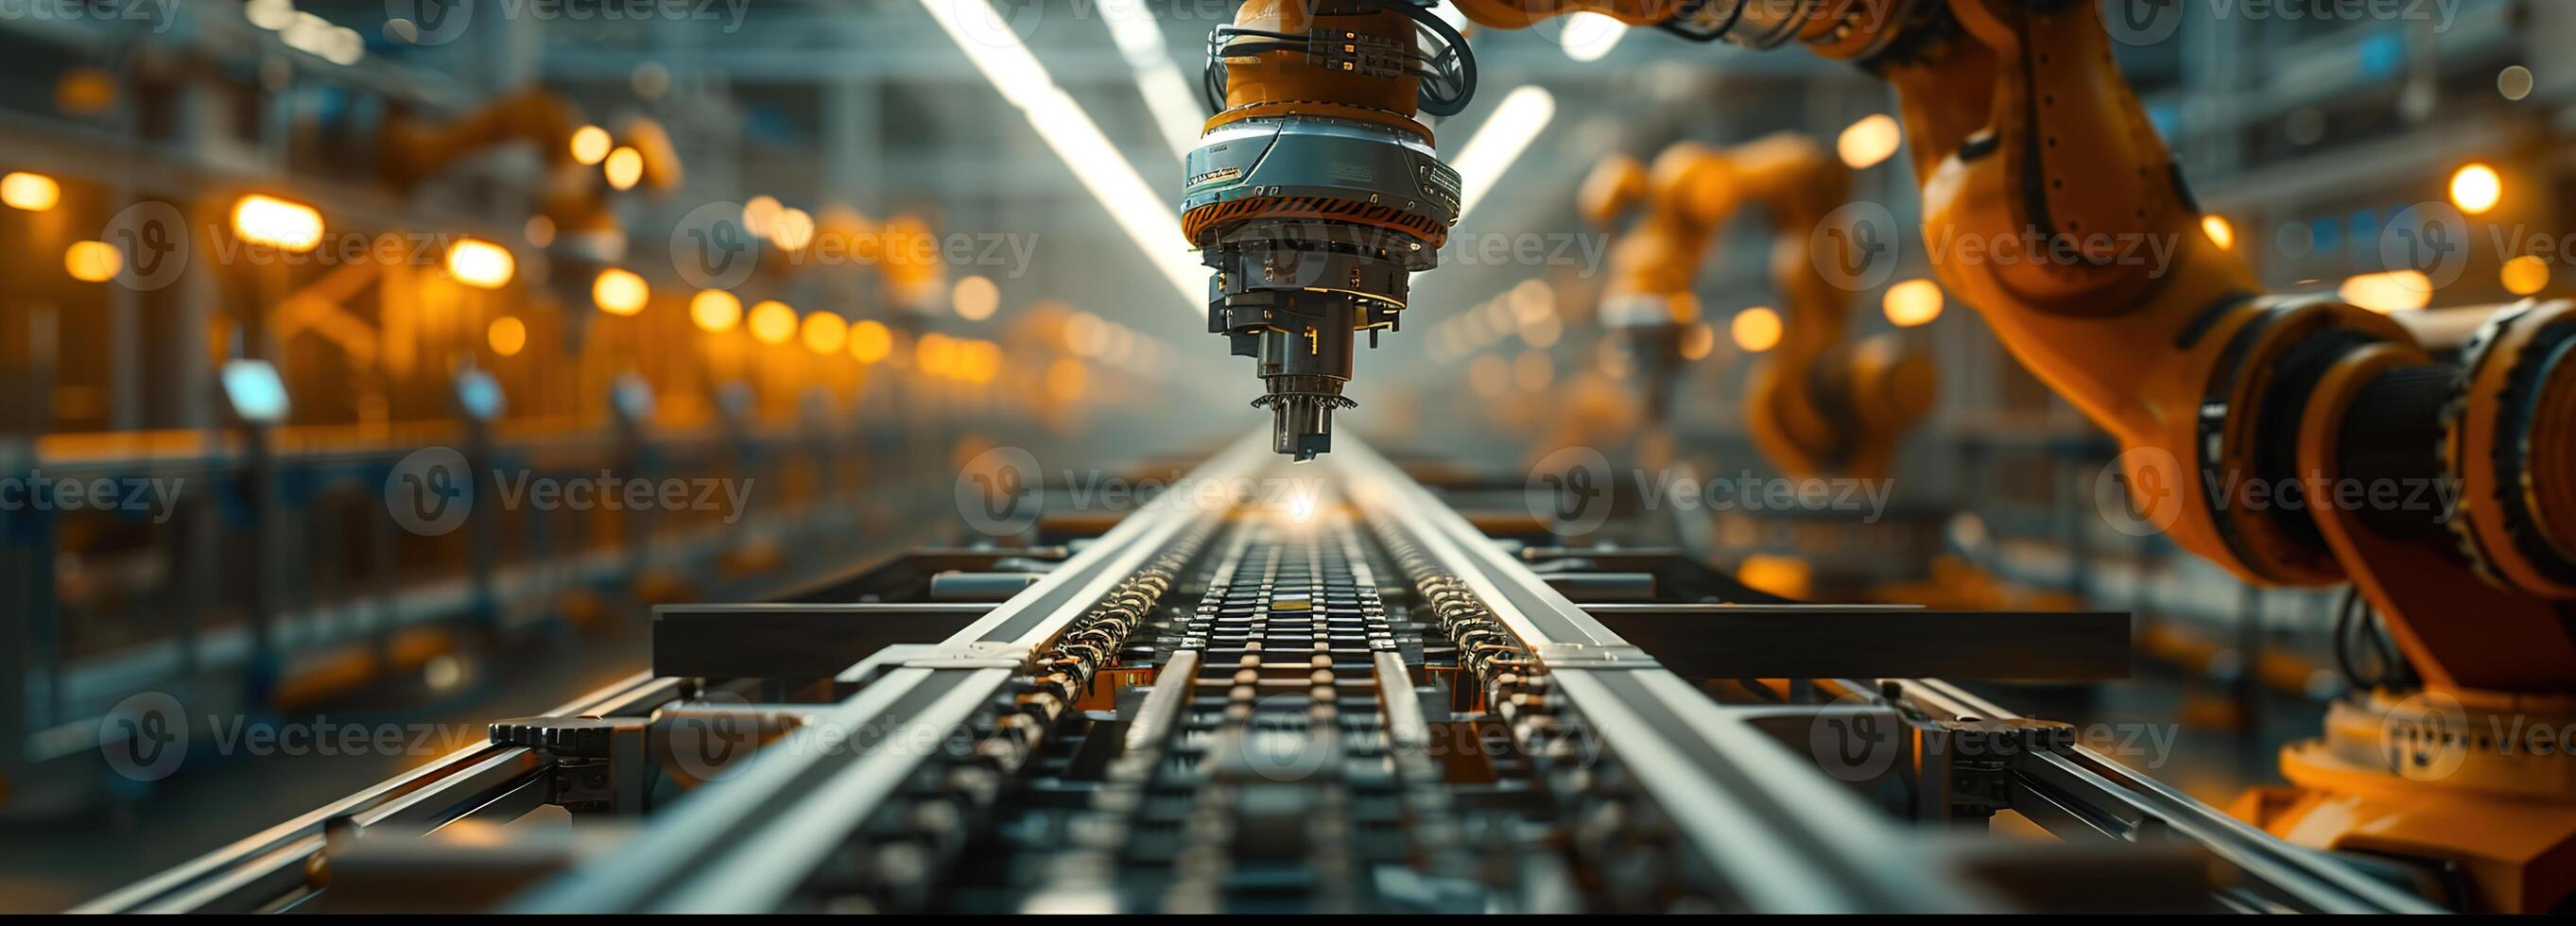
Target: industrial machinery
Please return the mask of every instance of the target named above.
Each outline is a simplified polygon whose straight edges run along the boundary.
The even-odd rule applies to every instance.
[[[1779,471],[1794,476],[1832,474],[1885,479],[1897,442],[1932,406],[1938,383],[1928,357],[1894,333],[1845,344],[1850,292],[1828,277],[1819,261],[1844,258],[1813,253],[1819,230],[1849,196],[1849,171],[1834,155],[1804,136],[1782,133],[1722,151],[1687,141],[1658,154],[1651,168],[1621,153],[1599,162],[1581,190],[1581,212],[1595,225],[1610,226],[1631,210],[1643,213],[1634,227],[1622,233],[1610,256],[1612,280],[1601,304],[1601,320],[1625,344],[1643,392],[1650,427],[1667,425],[1676,381],[1691,351],[1685,340],[1708,335],[1693,285],[1719,231],[1742,207],[1760,208],[1774,233],[1770,276],[1784,306],[1779,341],[1757,361],[1744,399],[1745,417],[1757,445]]]
[[[0,912],[1615,913],[2540,912],[2576,908],[2576,456],[2576,183],[2576,82],[2550,53],[2576,36],[2576,4],[2250,6],[2057,0],[1318,0],[669,4],[523,15],[488,3],[248,1],[0,9],[0,157]],[[1256,368],[1264,427],[1223,408],[1224,363],[1162,340],[1203,323]],[[1754,233],[1738,271],[1700,273],[1731,214]],[[1898,337],[1861,341],[1845,300],[1881,292]],[[1697,304],[1779,306],[1778,326],[1711,326]]]
[[[1793,43],[1876,72],[1894,85],[1925,202],[1926,240],[1966,235],[2008,244],[2012,259],[1940,262],[1935,269],[2031,370],[2124,443],[2123,466],[2134,503],[2183,547],[2257,584],[2325,585],[2349,581],[2384,619],[2424,688],[2340,707],[2324,740],[2285,752],[2284,771],[2298,788],[2248,810],[2272,830],[2313,845],[2377,853],[2450,869],[2474,909],[2548,910],[2575,892],[2576,805],[2563,790],[2569,756],[2530,750],[2520,734],[2473,736],[2458,731],[2560,729],[2576,711],[2576,631],[2567,618],[2576,578],[2576,469],[2562,458],[2576,428],[2576,302],[2523,303],[2494,311],[2452,358],[2387,316],[2334,299],[2265,296],[2242,261],[2210,236],[2171,157],[2119,72],[2096,4],[1907,0],[1797,4],[1733,0],[1461,0],[1458,9],[1480,24],[1505,29],[1580,10],[1762,50]],[[2367,505],[2349,496],[2372,485],[2455,488],[2440,505]],[[2180,242],[2171,268],[2120,259],[2124,246],[2146,239]],[[2259,486],[2280,504],[2249,502],[2244,490]],[[2421,241],[2445,228],[2407,229]]]
[[[1252,0],[1210,37],[1205,84],[1211,106],[1219,110],[1186,166],[1182,229],[1210,266],[1209,330],[1228,337],[1235,355],[1255,358],[1266,391],[1254,404],[1272,410],[1276,451],[1306,461],[1330,450],[1332,412],[1357,404],[1344,396],[1360,331],[1374,344],[1380,332],[1397,330],[1413,272],[1431,269],[1460,209],[1459,176],[1435,155],[1423,116],[1452,115],[1464,107],[1476,85],[1476,63],[1462,36],[1417,0]],[[1420,51],[1419,32],[1434,36],[1434,51]]]
[[[665,128],[650,119],[632,119],[617,133],[584,122],[574,107],[559,94],[533,87],[505,97],[453,121],[442,122],[415,112],[393,112],[381,129],[380,144],[386,182],[407,193],[456,164],[504,146],[525,145],[538,153],[544,166],[536,204],[550,259],[564,268],[563,278],[586,290],[596,272],[626,261],[629,237],[614,207],[617,193],[637,187],[664,194],[684,184],[684,169]],[[632,156],[631,175],[610,178],[608,162]]]
[[[1133,513],[1094,538],[1042,528],[1023,548],[922,551],[776,604],[658,608],[651,671],[541,716],[495,721],[488,741],[84,907],[91,911],[1167,911],[1236,912],[2185,910],[2399,912],[2431,908],[2361,867],[2277,841],[2094,753],[2069,726],[2017,717],[1926,673],[2097,678],[2125,673],[2129,622],[2117,614],[1945,614],[1914,609],[1789,607],[1659,550],[1554,549],[1486,535],[1387,458],[1347,442],[1323,468],[1285,470],[1250,435],[1185,478],[1231,490]],[[2010,836],[2035,825],[2068,842]]]

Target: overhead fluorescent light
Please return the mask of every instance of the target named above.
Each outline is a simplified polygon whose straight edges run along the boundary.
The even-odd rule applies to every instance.
[[[1070,95],[1057,86],[1023,41],[984,0],[921,0],[921,5],[1002,96],[1020,111],[1041,138],[1172,284],[1194,317],[1204,310],[1207,272],[1191,257],[1177,217],[1159,192],[1145,181],[1088,114]],[[980,24],[966,21],[969,16],[983,20]]]
[[[1140,0],[1099,0],[1113,38],[1136,75],[1139,90],[1167,145],[1177,158],[1186,159],[1202,135],[1206,118],[1193,86],[1169,54],[1163,30]]]
[[[1551,93],[1535,84],[1521,86],[1509,92],[1459,151],[1452,163],[1461,178],[1462,193],[1460,219],[1464,219],[1545,129],[1555,116],[1556,106]]]

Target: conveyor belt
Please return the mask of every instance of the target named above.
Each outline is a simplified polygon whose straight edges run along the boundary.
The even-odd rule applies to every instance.
[[[587,813],[553,849],[495,862],[488,845],[428,837],[421,855],[380,851],[402,836],[326,842],[321,833],[367,825],[345,815],[297,824],[291,836],[230,849],[90,909],[410,908],[419,903],[538,911],[1337,912],[1923,911],[2065,909],[2065,884],[2118,886],[2181,909],[2422,910],[2424,905],[2327,857],[2286,847],[2159,787],[1982,706],[1978,720],[1943,683],[1813,679],[1804,697],[1724,704],[1617,635],[1381,457],[1353,445],[1299,479],[1328,488],[1302,516],[1254,505],[1156,505],[1131,516],[1020,593],[936,643],[892,645],[831,678],[757,679],[761,690],[794,703],[721,705],[697,678],[664,685],[655,704],[613,698],[625,719],[530,718],[495,727],[509,742],[406,777],[403,822],[441,827],[521,820],[536,794]],[[778,733],[733,772],[655,800],[648,789],[567,795],[566,771],[607,769],[618,782],[657,773],[633,755],[670,752],[673,735],[716,717]],[[1847,723],[1910,731],[1901,760],[1873,778],[1829,775],[1808,737]],[[2043,854],[1956,836],[2016,799],[2066,828]],[[1250,440],[1211,461],[1195,478],[1226,485],[1275,477],[1275,463]],[[548,725],[630,734],[632,752],[593,751],[544,738]],[[793,605],[691,615],[687,639],[709,646],[708,621],[738,620],[747,635]],[[793,622],[867,620],[868,610],[823,603]],[[2015,754],[1961,752],[1973,743],[2023,744]],[[334,865],[356,868],[357,885],[328,877]]]

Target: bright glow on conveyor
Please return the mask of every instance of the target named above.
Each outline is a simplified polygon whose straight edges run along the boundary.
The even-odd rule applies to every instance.
[[[718,333],[730,330],[738,324],[743,314],[743,307],[738,297],[721,290],[704,290],[692,298],[690,312],[693,323],[701,330],[710,333]]]
[[[485,290],[497,290],[509,284],[515,273],[515,259],[509,250],[489,241],[466,237],[453,243],[446,256],[446,268],[450,276],[464,285]]]
[[[645,167],[641,153],[632,147],[620,147],[607,156],[603,166],[607,181],[615,189],[622,192],[633,189],[641,180]]]
[[[748,329],[755,339],[764,344],[774,345],[783,344],[795,337],[799,329],[799,321],[797,313],[793,308],[781,302],[771,300],[761,302],[753,307],[748,316]]]
[[[1460,178],[1463,192],[1459,214],[1462,220],[1472,214],[1475,207],[1551,122],[1557,109],[1551,93],[1536,85],[1524,85],[1509,92],[1486,120],[1467,141],[1452,162]]]
[[[2233,250],[2235,243],[2235,231],[2232,222],[2224,216],[2213,214],[2203,216],[2202,227],[2207,237],[2224,250]]]
[[[2382,313],[2419,310],[2426,307],[2431,301],[2433,285],[2427,274],[2410,269],[2359,275],[2347,279],[2339,289],[2339,296],[2352,305]]]
[[[525,347],[528,337],[528,331],[524,322],[516,317],[504,316],[492,321],[487,330],[487,341],[494,352],[503,357],[514,357]]]
[[[1147,183],[1080,105],[1053,82],[1052,78],[1001,16],[982,0],[922,0],[922,6],[1001,95],[1021,112],[1040,137],[1166,277],[1194,318],[1205,310],[1208,272],[1190,256],[1177,216],[1163,194]]]
[[[1845,129],[1836,142],[1838,155],[1847,166],[1855,170],[1867,169],[1885,161],[1901,148],[1903,141],[1901,125],[1892,117],[1882,112],[1863,118]]]
[[[322,215],[312,207],[264,195],[253,194],[239,199],[232,213],[233,229],[246,242],[294,253],[308,253],[319,247],[324,229]]]
[[[992,318],[999,309],[1002,297],[997,284],[982,275],[970,275],[959,279],[952,290],[952,305],[959,317],[967,321],[978,322]]]
[[[2462,211],[2471,215],[2481,215],[2493,210],[2503,199],[2502,179],[2493,167],[2483,164],[2470,164],[2460,169],[2453,177],[2449,188],[2452,201]]]
[[[874,364],[888,358],[893,351],[893,339],[891,330],[881,322],[870,319],[860,321],[851,327],[849,340],[851,355],[863,364]]]
[[[1730,326],[1733,339],[1739,349],[1748,354],[1768,352],[1779,344],[1783,336],[1783,323],[1776,311],[1767,307],[1747,308],[1736,315]]]
[[[2524,255],[2508,261],[2501,270],[2501,284],[2514,295],[2527,297],[2535,295],[2548,287],[2552,274],[2549,264],[2536,256]]]
[[[124,254],[116,245],[98,241],[80,241],[70,246],[66,253],[66,270],[73,278],[83,282],[100,283],[113,279],[124,270]]]
[[[27,172],[12,172],[0,178],[0,202],[12,208],[32,212],[45,212],[55,207],[60,201],[60,186],[54,179],[45,175]]]
[[[576,131],[570,141],[570,151],[577,163],[586,166],[597,166],[608,157],[614,146],[612,137],[606,129],[593,125],[586,125]]]
[[[838,355],[848,341],[849,327],[845,318],[831,311],[818,311],[806,317],[801,328],[801,337],[805,345],[817,354]]]
[[[1886,318],[1897,327],[1915,327],[1927,324],[1937,319],[1943,313],[1945,297],[1938,284],[1928,279],[1914,279],[1899,283],[1889,289],[1883,300],[1883,310]]]
[[[617,316],[633,316],[641,313],[648,303],[650,295],[649,284],[639,275],[623,269],[612,268],[603,271],[595,278],[593,292],[595,304],[603,311]]]

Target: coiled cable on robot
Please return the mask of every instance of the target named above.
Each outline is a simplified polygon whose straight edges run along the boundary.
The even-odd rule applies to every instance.
[[[1421,81],[1417,105],[1422,113],[1437,117],[1453,116],[1463,111],[1472,99],[1479,80],[1475,55],[1461,32],[1416,0],[1361,0],[1371,8],[1402,13],[1416,23],[1420,34],[1427,34],[1437,47],[1428,54],[1418,48],[1401,51],[1402,72]],[[1278,52],[1306,53],[1314,46],[1315,36],[1224,25],[1210,32],[1203,72],[1202,89],[1210,112],[1222,112],[1226,107],[1228,87],[1225,63],[1228,59]]]

